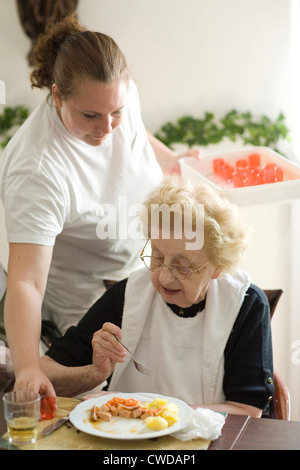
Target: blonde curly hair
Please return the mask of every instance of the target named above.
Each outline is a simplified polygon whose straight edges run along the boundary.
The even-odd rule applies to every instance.
[[[150,239],[153,226],[150,219],[153,218],[153,207],[159,208],[163,205],[174,209],[172,218],[172,212],[170,215],[171,230],[174,229],[174,222],[176,215],[184,214],[184,208],[188,206],[192,214],[192,227],[194,231],[198,223],[204,224],[203,230],[204,240],[203,249],[206,254],[213,265],[226,272],[233,272],[238,266],[248,245],[250,229],[242,213],[241,209],[222,196],[212,189],[205,185],[197,185],[193,186],[188,182],[176,177],[168,177],[163,181],[161,185],[152,192],[145,203],[147,222],[145,226],[147,230],[146,236]],[[162,220],[160,216],[159,223],[161,228]]]

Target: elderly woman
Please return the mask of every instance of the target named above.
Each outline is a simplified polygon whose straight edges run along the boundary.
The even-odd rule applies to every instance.
[[[53,383],[58,393],[72,395],[87,391],[107,378],[108,390],[128,392],[149,392],[176,397],[211,409],[260,417],[273,392],[272,379],[273,372],[271,332],[268,302],[263,292],[251,283],[249,276],[237,268],[247,244],[247,231],[242,221],[237,207],[207,188],[200,186],[192,188],[182,181],[173,178],[167,180],[151,194],[145,205],[148,217],[147,224],[150,239],[146,244],[151,250],[149,255],[140,254],[145,266],[114,286],[98,300],[76,327],[71,327],[62,339],[55,342],[41,361],[43,370]],[[115,335],[130,349],[135,350],[135,358],[152,369],[153,377],[138,372]],[[191,223],[195,236],[203,231],[203,243],[191,243],[191,227],[185,231],[187,220]],[[164,230],[164,214],[161,207],[174,208],[169,214],[170,225],[169,236]],[[175,223],[181,217],[181,224]]]

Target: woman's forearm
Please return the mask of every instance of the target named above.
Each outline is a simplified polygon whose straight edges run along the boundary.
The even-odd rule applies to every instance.
[[[150,143],[153,149],[158,162],[164,174],[168,174],[178,170],[178,163],[176,157],[176,153],[170,149],[164,144],[155,137],[149,132],[147,134]]]
[[[106,377],[98,374],[92,364],[87,366],[71,367],[64,366],[58,363],[48,356],[43,356],[40,360],[41,369],[53,384],[57,395],[68,397],[75,396],[93,389],[98,385],[105,381]]]
[[[10,243],[10,248],[7,279],[7,289],[4,310],[4,317],[6,333],[9,347],[12,358],[15,376],[15,389],[28,389],[38,391],[43,394],[54,394],[54,389],[45,375],[41,373],[39,360],[40,356],[39,347],[41,328],[41,310],[52,254],[52,247],[30,244]]]
[[[180,169],[179,160],[184,157],[188,156],[192,156],[197,159],[201,159],[202,152],[198,149],[190,149],[180,154],[176,153],[155,137],[149,132],[147,131],[148,139],[154,151],[157,160],[164,174],[169,175],[176,174],[180,174]]]
[[[39,347],[41,316],[41,299],[35,288],[25,283],[17,281],[14,285],[8,288],[5,303],[5,324],[8,341],[14,365],[14,369],[16,374],[23,368],[33,367],[39,367]]]

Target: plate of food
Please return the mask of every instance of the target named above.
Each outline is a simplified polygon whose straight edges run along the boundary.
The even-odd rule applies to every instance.
[[[92,398],[82,402],[74,408],[69,415],[69,419],[74,426],[79,430],[92,435],[102,437],[113,439],[148,439],[162,436],[174,433],[184,428],[188,423],[193,411],[186,403],[176,398],[169,397],[147,393],[120,393],[106,394],[96,398]]]

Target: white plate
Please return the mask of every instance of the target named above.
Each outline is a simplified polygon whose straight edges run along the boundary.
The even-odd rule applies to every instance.
[[[84,401],[75,407],[71,412],[69,416],[70,421],[79,430],[92,435],[102,437],[113,439],[124,439],[128,440],[135,439],[148,439],[171,434],[180,430],[186,426],[193,410],[184,402],[175,398],[147,393],[115,393],[113,394],[106,394],[99,397]],[[173,403],[178,406],[178,410],[179,420],[171,426],[161,431],[154,431],[147,428],[144,421],[140,419],[129,419],[117,417],[113,417],[110,422],[101,421],[97,422],[91,422],[89,418],[91,408],[95,405],[100,406],[116,396],[123,398],[133,398],[143,402],[149,402],[156,398],[162,398],[166,399],[168,404]]]

